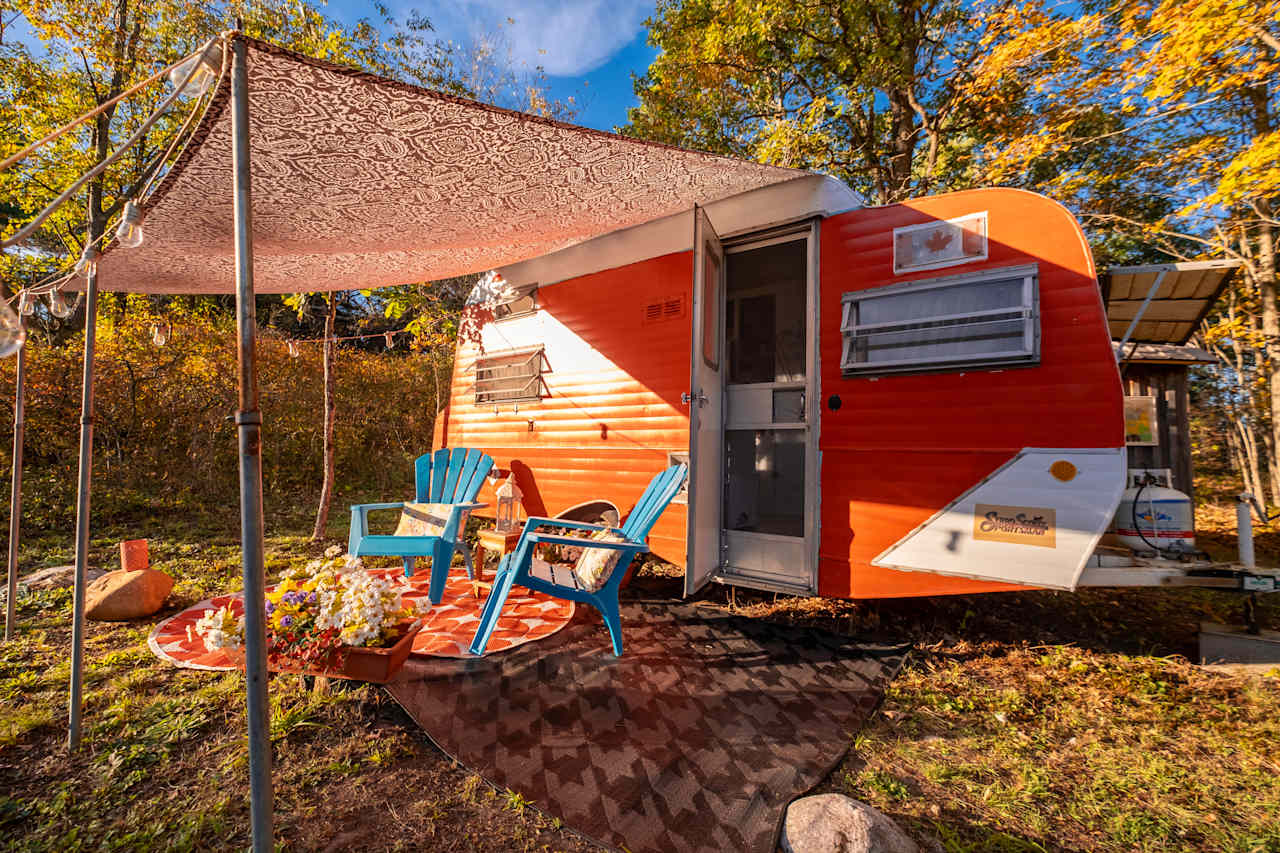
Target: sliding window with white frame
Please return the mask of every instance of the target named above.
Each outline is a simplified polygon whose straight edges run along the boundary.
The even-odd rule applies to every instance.
[[[841,331],[843,340],[841,367],[844,375],[869,375],[1038,363],[1039,351],[1038,271],[1034,264],[890,285],[844,294]]]

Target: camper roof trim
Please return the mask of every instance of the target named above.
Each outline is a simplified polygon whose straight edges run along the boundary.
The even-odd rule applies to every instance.
[[[605,234],[552,253],[499,268],[498,272],[514,287],[535,281],[543,288],[555,283],[657,257],[692,249],[692,227],[687,210],[656,220]],[[705,208],[719,237],[726,239],[741,234],[763,230],[818,216],[829,216],[865,206],[865,198],[836,179],[820,175],[805,175],[790,180],[749,191],[710,203]]]

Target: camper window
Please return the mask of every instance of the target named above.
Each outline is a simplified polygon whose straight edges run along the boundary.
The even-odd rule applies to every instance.
[[[544,386],[542,376],[544,361],[544,353],[541,347],[491,353],[476,360],[475,405],[538,400],[543,396]]]
[[[842,325],[842,369],[845,374],[874,374],[1037,362],[1039,347],[1037,268],[1024,266],[892,285],[844,294]]]
[[[522,316],[535,312],[538,308],[537,299],[537,284],[531,284],[519,287],[509,288],[501,294],[494,308],[494,320],[502,320]]]

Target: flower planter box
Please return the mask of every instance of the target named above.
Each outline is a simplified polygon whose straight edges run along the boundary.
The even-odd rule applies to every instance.
[[[424,625],[421,619],[404,626],[404,632],[392,646],[374,648],[354,646],[345,646],[331,654],[323,666],[307,665],[281,656],[267,662],[270,671],[336,677],[379,684],[384,684],[393,678],[405,662],[412,648],[414,639]],[[244,648],[226,651],[240,670],[245,670]]]

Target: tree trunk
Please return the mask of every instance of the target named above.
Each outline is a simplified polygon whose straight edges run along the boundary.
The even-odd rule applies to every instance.
[[[311,541],[323,540],[331,503],[335,476],[333,436],[336,406],[335,395],[335,329],[337,293],[328,295],[328,308],[325,324],[323,351],[323,382],[324,386],[323,419],[323,481],[319,504]]]
[[[1263,448],[1265,452],[1266,471],[1267,475],[1266,481],[1269,498],[1262,498],[1264,504],[1269,503],[1274,506],[1280,506],[1280,461],[1277,457],[1276,452],[1274,431],[1264,426],[1259,432],[1263,441]]]
[[[1256,432],[1252,421],[1237,420],[1237,424],[1247,464],[1248,481],[1245,488],[1261,501],[1265,500],[1265,492],[1263,488],[1257,443]]]

